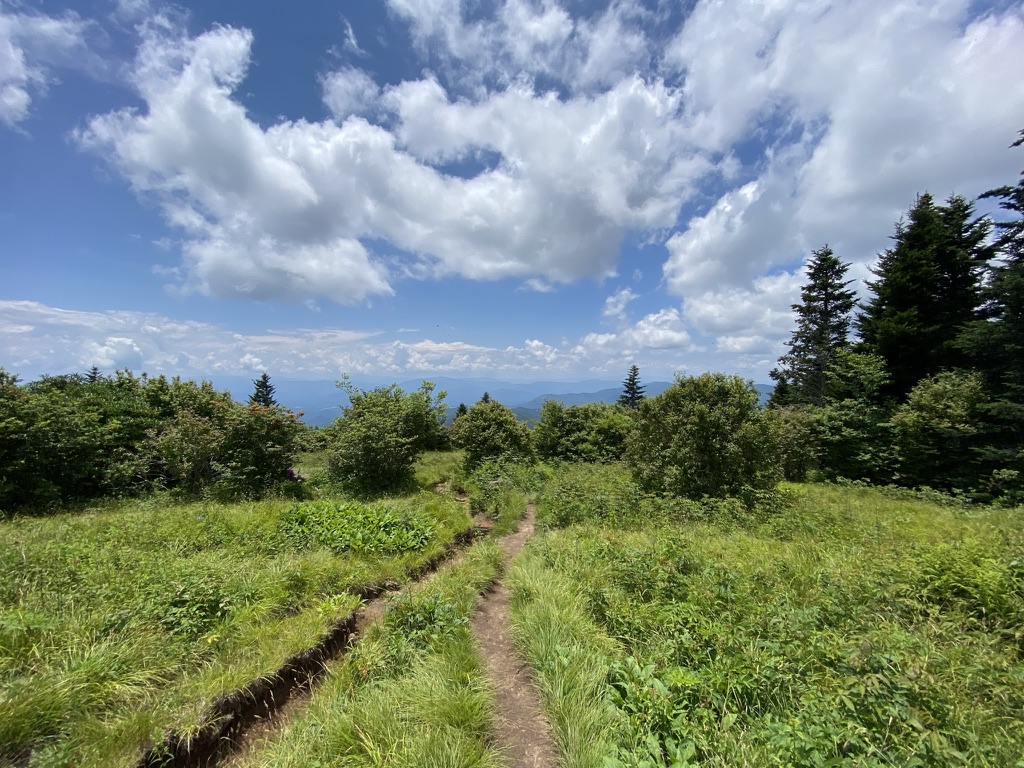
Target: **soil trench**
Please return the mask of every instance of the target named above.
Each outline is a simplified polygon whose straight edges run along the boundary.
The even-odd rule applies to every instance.
[[[554,768],[557,760],[557,751],[538,693],[528,666],[521,659],[513,641],[509,611],[509,594],[503,582],[499,581],[491,592],[484,597],[472,620],[472,627],[479,651],[496,698],[497,710],[495,726],[495,738],[510,768]],[[535,508],[531,503],[516,533],[502,538],[499,543],[505,554],[506,562],[519,553],[534,530]]]

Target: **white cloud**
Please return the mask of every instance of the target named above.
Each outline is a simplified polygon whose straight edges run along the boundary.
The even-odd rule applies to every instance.
[[[351,115],[362,114],[372,114],[376,109],[380,89],[371,77],[364,71],[353,67],[346,67],[330,73],[324,77],[322,84],[324,101],[335,117],[343,119]]]
[[[0,301],[0,356],[13,371],[31,376],[46,372],[84,371],[95,365],[107,371],[127,367],[137,371],[198,377],[216,374],[246,375],[264,369],[281,376],[332,378],[346,372],[368,375],[417,374],[427,373],[509,375],[513,377],[575,376],[584,370],[620,374],[630,363],[643,359],[653,370],[672,371],[683,366],[683,361],[695,351],[677,309],[668,309],[648,315],[617,333],[587,334],[575,344],[552,344],[536,338],[502,348],[453,340],[424,338],[409,341],[380,339],[383,333],[340,329],[280,329],[257,333],[242,333],[214,324],[177,320],[153,313],[122,311],[92,312],[66,310],[28,301]],[[407,329],[397,329],[394,334],[415,333]]]
[[[475,279],[519,277],[553,283],[612,274],[623,234],[629,229],[672,226],[680,199],[689,196],[708,161],[689,155],[673,116],[679,104],[670,89],[632,77],[604,94],[564,101],[521,84],[474,102],[451,101],[435,79],[409,82],[387,90],[382,101],[399,119],[394,133],[350,114],[376,99],[373,82],[360,70],[346,69],[324,78],[325,96],[343,122],[281,122],[265,130],[250,120],[233,96],[249,65],[252,34],[222,26],[191,40],[149,31],[137,57],[135,85],[148,106],[145,112],[127,109],[93,118],[77,135],[81,145],[109,157],[140,192],[154,193],[162,200],[168,220],[187,234],[182,249],[191,275],[187,286],[216,295],[293,300],[319,296],[352,303],[392,291],[388,269],[360,243],[369,238],[385,240],[410,255],[414,262],[392,265],[397,274],[423,277],[456,274]],[[468,178],[445,174],[430,163],[475,156],[482,152],[497,152],[501,162]]]
[[[1020,6],[971,20],[967,0],[923,4],[915,2],[756,2],[719,0],[700,4],[667,52],[665,63],[684,72],[691,140],[704,148],[725,150],[755,130],[770,143],[756,178],[724,193],[713,206],[668,240],[670,256],[663,269],[669,290],[684,296],[722,285],[745,286],[772,266],[790,264],[828,241],[840,256],[862,267],[885,247],[894,222],[926,188],[941,197],[954,191],[971,196],[1006,181],[1006,144],[1015,135],[1024,103],[1024,86],[1014,67],[1024,46],[1024,17]]]
[[[628,287],[620,290],[606,298],[602,313],[604,317],[621,320],[625,319],[625,310],[628,303],[639,296]]]
[[[46,91],[53,78],[52,71],[54,67],[74,65],[76,59],[88,58],[85,46],[85,37],[89,24],[70,12],[61,17],[53,17],[40,14],[10,13],[0,4],[0,121],[11,127],[28,116],[33,97]]]

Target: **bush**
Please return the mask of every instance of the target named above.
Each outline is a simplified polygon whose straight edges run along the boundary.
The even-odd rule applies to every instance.
[[[621,460],[624,451],[626,438],[633,426],[631,411],[623,406],[595,403],[567,407],[558,401],[548,400],[543,403],[540,419],[533,431],[533,441],[539,455],[546,459],[557,459],[569,461],[609,462]]]
[[[919,381],[910,392],[907,401],[897,409],[891,420],[902,481],[909,485],[929,485],[946,489],[978,487],[981,474],[972,448],[977,442],[981,418],[980,411],[985,395],[980,374],[960,371],[947,371]]]
[[[810,473],[818,467],[817,420],[815,409],[796,406],[780,407],[774,410],[779,430],[783,475],[786,480],[797,482],[805,481]]]
[[[330,475],[351,491],[360,494],[372,494],[399,490],[412,484],[415,459],[424,450],[436,447],[442,439],[445,408],[443,391],[433,398],[433,384],[425,381],[419,391],[408,395],[396,384],[367,391],[356,390],[346,379],[338,384],[348,391],[350,402],[343,415],[332,427],[328,466]]]
[[[663,393],[641,403],[635,428],[627,440],[626,459],[636,479],[645,490],[698,500],[707,497],[721,498],[735,496],[751,503],[758,492],[773,489],[782,477],[778,424],[773,414],[758,408],[759,395],[753,384],[738,377],[710,373],[695,377],[680,377]]]
[[[496,401],[479,401],[453,423],[451,432],[453,443],[464,451],[464,467],[468,472],[487,459],[506,459],[512,461],[533,461],[534,453],[529,429],[519,421],[511,410]]]

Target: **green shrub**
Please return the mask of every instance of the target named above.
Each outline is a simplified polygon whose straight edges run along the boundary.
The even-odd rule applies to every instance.
[[[772,489],[782,477],[779,432],[774,414],[758,407],[758,394],[753,384],[738,377],[719,374],[704,374],[697,377],[678,377],[673,385],[655,398],[644,400],[640,405],[635,428],[627,440],[626,460],[639,484],[646,490],[699,500],[705,497],[749,497],[756,491]]]
[[[625,448],[626,438],[633,426],[631,410],[623,406],[595,403],[565,407],[560,401],[548,400],[543,403],[540,419],[533,430],[533,442],[540,457],[546,459],[594,462],[608,462],[621,460]]]
[[[415,460],[422,451],[437,447],[443,439],[444,391],[432,398],[433,384],[425,381],[419,392],[408,394],[395,384],[366,391],[357,390],[347,379],[338,383],[349,393],[350,404],[331,429],[328,469],[331,476],[352,492],[363,495],[397,491],[412,487]]]
[[[534,453],[530,431],[526,425],[518,421],[515,415],[510,409],[494,400],[480,401],[469,409],[466,414],[458,417],[452,425],[451,434],[453,443],[464,451],[464,467],[470,471],[485,460],[502,458],[513,461],[533,461]]]

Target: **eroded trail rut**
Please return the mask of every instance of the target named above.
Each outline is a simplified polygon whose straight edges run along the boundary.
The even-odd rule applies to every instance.
[[[472,621],[472,627],[485,668],[496,697],[497,710],[495,732],[496,743],[503,751],[510,768],[553,768],[557,761],[557,750],[529,667],[523,662],[513,641],[509,611],[509,593],[503,582],[499,580],[491,592],[484,596]],[[508,562],[521,551],[534,530],[535,507],[530,504],[517,532],[502,538],[499,543]]]
[[[266,738],[285,725],[306,706],[317,682],[328,670],[331,661],[340,657],[386,610],[385,596],[399,588],[395,583],[363,588],[368,602],[354,614],[339,622],[333,631],[316,646],[287,661],[283,668],[217,701],[210,714],[213,721],[189,737],[169,732],[162,743],[147,751],[136,764],[136,768],[193,768],[218,765],[227,768],[244,763]],[[554,768],[557,762],[557,750],[530,669],[521,659],[513,641],[509,611],[509,593],[501,579],[482,598],[472,620],[472,629],[485,670],[496,699],[497,709],[494,738],[509,768]],[[492,522],[477,518],[474,527],[457,537],[450,547],[409,575],[414,578],[404,589],[432,578],[439,566],[449,566],[460,559],[465,546],[490,530]],[[517,531],[498,540],[506,565],[523,549],[534,530],[535,508],[531,503]]]

